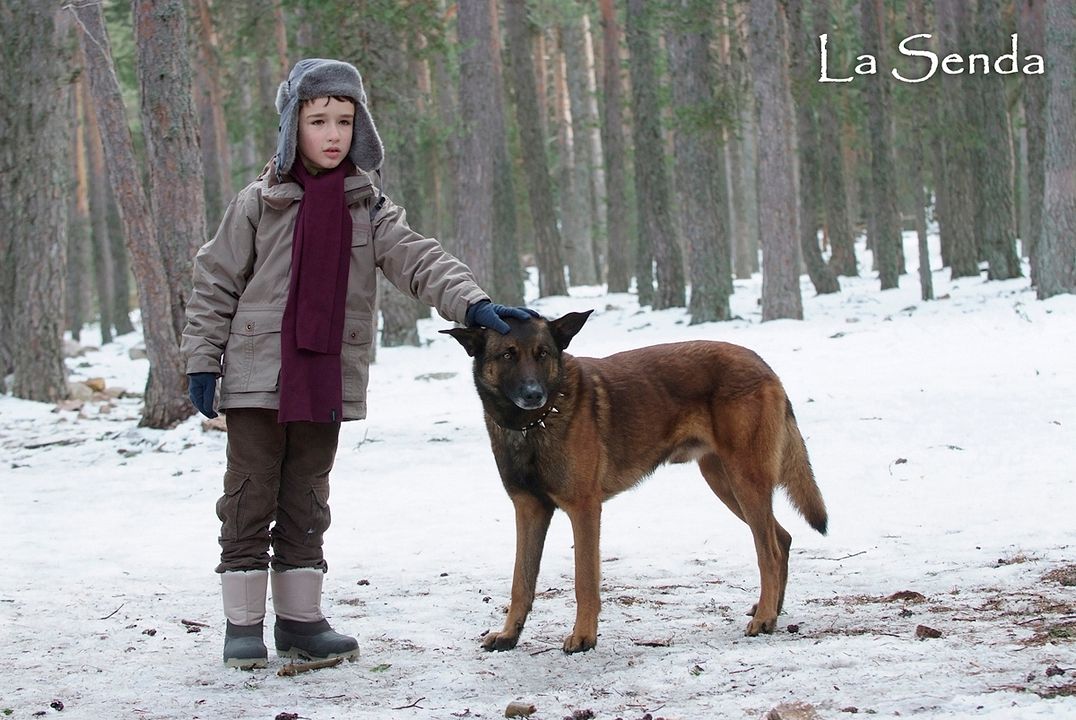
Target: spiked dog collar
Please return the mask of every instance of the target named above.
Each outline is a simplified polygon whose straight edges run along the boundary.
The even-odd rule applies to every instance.
[[[546,426],[544,421],[552,414],[556,414],[560,412],[556,407],[554,403],[550,403],[550,404],[538,419],[526,425],[519,430],[525,438],[529,430],[539,427],[544,429]],[[557,398],[563,398],[565,394],[559,393]]]

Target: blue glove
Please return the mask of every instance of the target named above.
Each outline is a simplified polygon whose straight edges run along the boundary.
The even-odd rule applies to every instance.
[[[206,417],[211,419],[217,417],[218,413],[214,409],[214,403],[216,391],[216,384],[217,374],[208,372],[188,373],[189,383],[189,397],[194,406]]]
[[[469,307],[466,314],[466,325],[470,327],[485,327],[496,331],[503,335],[508,333],[510,328],[501,318],[514,318],[520,320],[526,320],[532,318],[541,318],[540,314],[531,309],[523,307],[510,307],[493,303],[488,300],[481,300]]]

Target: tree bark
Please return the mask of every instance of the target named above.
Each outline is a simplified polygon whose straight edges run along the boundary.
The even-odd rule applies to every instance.
[[[599,114],[595,55],[589,14],[584,13],[581,20],[581,37],[583,44],[583,61],[585,80],[585,93],[583,107],[572,116],[580,118],[581,126],[576,135],[582,134],[588,148],[587,157],[591,194],[590,198],[595,258],[599,283],[605,278],[608,261],[608,243],[606,205],[607,194],[601,137],[601,120]]]
[[[67,263],[65,296],[66,314],[66,328],[75,342],[81,342],[81,331],[85,323],[92,317],[93,297],[89,282],[92,276],[90,271],[91,253],[85,132],[85,126],[80,122],[84,100],[81,82],[72,83],[71,92],[65,92],[68,98],[73,135],[68,162],[69,171],[74,183],[68,186]]]
[[[637,215],[639,219],[636,270],[640,305],[652,304],[655,309],[685,306],[685,287],[682,255],[672,217],[669,183],[665,166],[664,139],[662,133],[653,19],[653,7],[645,0],[628,0],[626,21],[633,108],[633,124],[632,131],[635,154],[635,180]],[[657,289],[653,290],[651,263],[656,269]]]
[[[853,233],[846,199],[847,195],[843,158],[844,154],[840,121],[837,113],[839,86],[826,84],[817,86],[822,95],[816,105],[820,165],[818,179],[824,207],[825,226],[831,249],[830,266],[838,276],[858,277],[858,270]],[[831,21],[829,0],[816,0],[814,7],[814,34],[808,39],[813,49],[819,35],[830,32],[833,26]]]
[[[915,218],[918,247],[919,276],[922,301],[931,301],[934,297],[927,229],[926,209],[929,204],[929,195],[925,181],[924,158],[926,151],[921,123],[914,123],[911,129],[911,146],[909,152],[909,172],[915,206]],[[921,0],[908,0],[907,16],[909,27],[927,27]]]
[[[897,205],[898,188],[892,139],[888,87],[885,81],[872,79],[867,85],[868,109],[868,124],[871,158],[870,217],[874,218],[875,233],[871,241],[882,290],[899,287],[900,263],[902,237],[899,211]],[[878,58],[880,77],[886,77],[888,65],[884,59],[884,12],[880,0],[860,0],[863,41],[863,52]]]
[[[563,176],[570,184],[562,188],[561,201],[563,225],[566,231],[566,244],[572,248],[571,263],[571,285],[595,285],[599,280],[594,248],[593,187],[586,115],[587,71],[584,54],[581,20],[571,17],[559,27],[561,50],[560,60],[564,99],[562,122],[563,126],[560,136],[563,149],[562,160],[564,167]]]
[[[192,410],[186,397],[184,367],[179,350],[179,336],[175,321],[176,315],[162,251],[150,218],[148,206],[139,181],[141,174],[135,162],[132,140],[104,26],[101,6],[97,4],[77,4],[72,7],[81,26],[80,40],[87,60],[91,91],[104,145],[110,184],[114,190],[139,293],[144,336],[151,369],[147,385],[141,425],[157,428],[170,427],[191,414]]]
[[[966,132],[973,124],[968,117],[965,86],[968,79],[944,74],[941,79],[942,99],[944,164],[946,173],[945,211],[942,217],[943,254],[949,263],[952,277],[979,276],[977,241],[975,237],[975,202],[976,192],[972,172],[973,151]],[[962,29],[967,23],[965,0],[935,0],[938,27],[937,47],[945,52],[963,52],[966,47]]]
[[[760,233],[757,188],[757,157],[755,140],[756,128],[753,89],[749,75],[747,25],[744,7],[735,0],[727,0],[727,11],[721,18],[723,33],[727,41],[721,44],[727,57],[732,97],[735,101],[734,114],[737,129],[734,136],[730,137],[728,160],[728,171],[732,195],[733,261],[735,278],[748,280],[759,268]]]
[[[1029,257],[1032,284],[1038,287],[1041,264],[1039,252],[1043,228],[1043,213],[1045,174],[1044,170],[1045,156],[1046,111],[1049,76],[1025,75],[1021,79],[1022,97],[1026,126],[1027,163],[1024,169],[1027,177],[1027,207],[1028,223],[1023,240],[1025,254]],[[1045,57],[1045,0],[1020,0],[1019,13],[1019,38],[1024,51]]]
[[[497,0],[488,0],[493,58],[493,103],[489,112],[491,119],[491,134],[487,141],[492,145],[494,166],[493,217],[493,260],[495,274],[493,284],[489,289],[500,303],[519,305],[524,304],[524,274],[520,259],[516,211],[515,182],[511,157],[508,146],[507,120],[505,112],[505,93],[500,32],[500,20]]]
[[[492,37],[488,0],[458,0],[458,31],[460,47],[460,153],[456,221],[456,232],[459,256],[471,269],[480,285],[488,287],[492,274],[494,160],[488,140],[492,133],[491,110],[494,100]]]
[[[798,223],[791,134],[794,130],[785,45],[784,14],[777,0],[750,0],[748,23],[757,117],[759,222],[762,241],[762,321],[786,318],[802,319],[803,312],[799,281]]]
[[[802,4],[791,3],[787,6],[790,36],[798,42],[793,54],[792,83],[795,106],[799,166],[800,240],[802,256],[810,279],[818,295],[839,292],[840,286],[834,271],[823,258],[818,238],[819,220],[822,214],[822,152],[819,141],[818,124],[814,109],[815,104],[814,89],[818,84],[814,72],[814,63],[807,60],[813,56],[813,39],[805,27]]]
[[[673,108],[676,116],[675,141],[676,188],[680,201],[680,229],[690,251],[690,305],[691,324],[727,320],[730,316],[729,298],[732,292],[731,259],[727,212],[728,203],[724,169],[725,161],[717,118],[709,49],[712,34],[708,22],[709,1],[705,0],[679,0],[674,4],[678,19],[665,36],[673,90]]]
[[[199,112],[199,116],[202,162],[205,170],[204,179],[204,190],[207,227],[217,227],[233,195],[230,145],[225,117],[224,97],[220,86],[221,66],[218,57],[220,51],[208,0],[193,0],[195,14],[198,60],[196,67],[198,90],[195,97]]]
[[[1050,83],[1046,108],[1043,227],[1039,257],[1038,298],[1045,299],[1061,293],[1076,293],[1076,75],[1070,70],[1076,66],[1076,10],[1071,2],[1047,2],[1045,13],[1045,65]]]
[[[57,22],[55,5],[34,0],[7,1],[0,8],[0,49],[4,62],[7,101],[0,110],[0,213],[6,226],[0,236],[0,263],[3,267],[0,330],[6,338],[4,354],[14,373],[12,392],[16,398],[52,403],[68,396],[62,347],[67,249],[67,178],[70,174],[69,135],[73,115],[67,112],[70,70],[63,25]]]
[[[102,343],[112,342],[113,316],[116,302],[114,277],[115,273],[108,219],[109,204],[108,183],[98,124],[89,97],[87,81],[83,77],[80,81],[80,89],[85,98],[80,119],[84,122],[86,137],[86,152],[88,168],[93,266],[98,302]]]
[[[631,279],[627,197],[627,177],[624,156],[626,149],[623,131],[622,102],[623,88],[620,67],[620,35],[613,0],[600,0],[603,35],[603,92],[604,104],[602,116],[601,132],[606,182],[606,214],[608,222],[607,288],[610,293],[628,292]]]
[[[525,0],[506,0],[506,25],[517,120],[522,148],[524,171],[528,188],[529,202],[534,229],[539,271],[539,294],[543,296],[567,294],[562,257],[562,245],[554,206],[544,138],[540,124],[542,109],[535,86],[535,77],[531,51],[531,32]]]
[[[979,192],[976,197],[976,223],[981,251],[988,264],[988,279],[1001,280],[1023,276],[1016,248],[1015,219],[1013,205],[1013,172],[1011,132],[1005,87],[999,77],[990,76],[975,84],[977,88],[972,91],[979,103],[976,114],[981,137],[976,146],[978,159],[976,175]],[[1005,46],[1008,37],[1002,26],[1002,9],[1000,0],[979,0],[976,33],[979,48],[996,48]]]

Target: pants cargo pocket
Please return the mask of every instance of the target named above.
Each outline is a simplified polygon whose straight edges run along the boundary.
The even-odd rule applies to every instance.
[[[271,478],[228,469],[224,477],[224,493],[218,501],[216,507],[217,515],[221,522],[221,542],[229,542],[251,540],[267,542],[269,525],[275,516],[275,484]]]
[[[304,539],[304,544],[311,546],[320,547],[323,542],[323,537],[331,523],[331,514],[329,506],[329,488],[328,483],[311,487],[311,499],[309,523]]]

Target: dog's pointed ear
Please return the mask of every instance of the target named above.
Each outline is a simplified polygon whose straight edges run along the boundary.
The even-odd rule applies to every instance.
[[[450,335],[458,341],[464,348],[470,357],[474,357],[483,351],[485,343],[485,330],[482,328],[471,328],[462,327],[438,331],[441,333]]]
[[[555,320],[549,322],[549,326],[554,339],[559,349],[563,350],[567,348],[574,337],[580,330],[591,314],[594,310],[589,310],[585,312],[575,312],[569,313]]]

